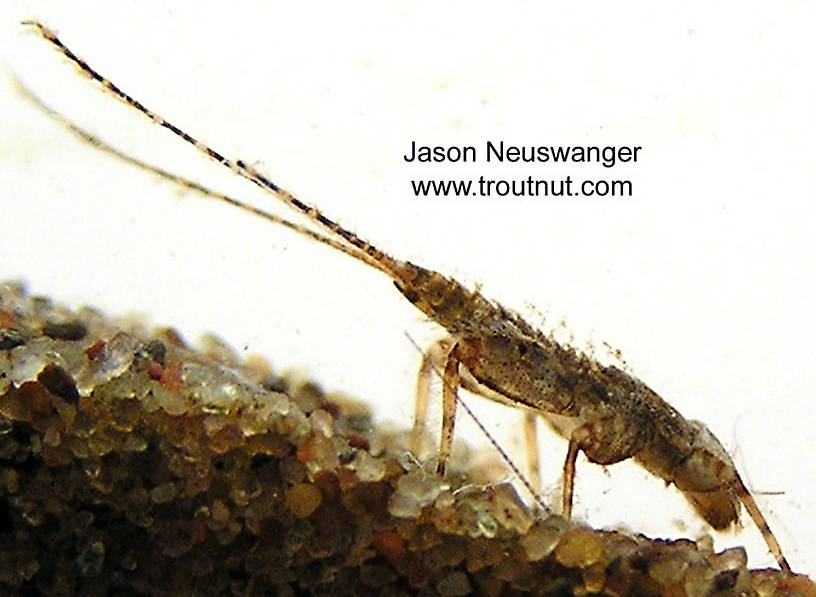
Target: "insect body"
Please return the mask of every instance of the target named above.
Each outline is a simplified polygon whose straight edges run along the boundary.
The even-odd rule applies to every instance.
[[[591,462],[606,465],[632,458],[653,474],[677,486],[703,518],[715,529],[727,528],[738,520],[741,501],[760,531],[782,570],[791,570],[776,539],[724,448],[703,423],[687,420],[638,378],[616,367],[604,365],[530,326],[519,316],[441,274],[392,257],[333,221],[313,206],[305,204],[244,161],[227,158],[148,109],[98,73],[61,42],[55,33],[36,21],[28,24],[103,88],[216,161],[270,193],[326,231],[320,233],[207,189],[124,155],[65,121],[88,141],[139,166],[306,235],[343,252],[390,277],[399,291],[417,308],[448,332],[448,337],[435,344],[424,356],[419,378],[414,438],[422,427],[430,377],[434,369],[443,371],[443,422],[437,469],[442,474],[451,449],[458,388],[462,386],[482,395],[544,417],[569,442],[564,468],[563,515],[570,518],[577,452],[582,451]]]

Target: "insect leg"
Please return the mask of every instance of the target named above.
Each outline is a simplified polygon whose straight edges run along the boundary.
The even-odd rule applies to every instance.
[[[446,463],[451,453],[458,395],[458,389],[460,385],[459,364],[459,359],[456,354],[456,343],[448,353],[443,374],[443,403],[442,424],[440,446],[438,455],[437,474],[444,475]]]
[[[423,355],[422,361],[418,375],[416,389],[414,419],[410,442],[410,450],[416,457],[420,457],[421,442],[425,429],[432,377],[436,371],[440,371],[454,345],[452,338],[445,338],[433,344]]]
[[[580,449],[579,442],[573,437],[569,442],[567,454],[564,465],[563,474],[562,505],[562,516],[567,520],[571,520],[575,474],[576,462],[579,449]]]
[[[539,454],[539,447],[537,437],[537,417],[535,413],[531,411],[524,411],[523,430],[527,464],[527,474],[531,484],[536,492],[540,494],[541,488],[541,484]]]
[[[532,484],[516,465],[502,447],[496,442],[488,431],[466,404],[456,397],[461,406],[487,438],[513,473],[528,492],[541,511],[549,515],[551,511],[542,499],[538,488],[534,488]],[[478,383],[468,372],[466,368],[462,368],[460,363],[458,382],[459,386],[476,395],[495,401],[494,396],[483,386]],[[452,337],[447,339],[452,345],[455,340],[460,345],[467,342],[468,338],[460,338],[456,340]],[[534,446],[534,462],[538,464],[538,447],[536,442]],[[433,368],[441,377],[445,376],[438,367]],[[537,480],[540,485],[540,474]],[[538,467],[534,470],[538,474]]]
[[[610,465],[632,457],[640,450],[647,439],[637,422],[625,416],[613,415],[585,423],[572,431],[564,467],[564,481],[562,497],[562,514],[567,519],[571,518],[576,462],[578,451],[583,451],[589,461],[601,465]]]

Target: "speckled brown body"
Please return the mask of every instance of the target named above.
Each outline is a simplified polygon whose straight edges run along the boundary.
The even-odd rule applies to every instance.
[[[454,350],[457,360],[477,382],[489,390],[485,395],[513,405],[531,409],[548,419],[556,430],[569,440],[577,427],[588,431],[578,445],[590,461],[606,466],[633,457],[645,468],[680,489],[703,517],[715,528],[722,530],[738,520],[739,498],[734,488],[736,470],[728,454],[702,423],[688,420],[640,380],[616,367],[603,365],[572,348],[563,346],[530,325],[517,315],[465,288],[456,281],[406,262],[395,285],[419,309],[449,332],[456,343]],[[573,424],[565,426],[564,417]]]

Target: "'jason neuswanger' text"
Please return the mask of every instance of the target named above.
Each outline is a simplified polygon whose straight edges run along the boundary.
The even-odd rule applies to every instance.
[[[584,163],[598,163],[609,169],[619,163],[637,162],[642,146],[534,146],[528,145],[520,146],[505,144],[504,140],[498,142],[486,141],[484,162],[531,162],[544,163],[551,162]],[[471,145],[455,146],[432,146],[419,144],[412,140],[410,150],[403,157],[404,161],[410,163],[414,162],[427,163],[433,162],[466,163],[479,161],[476,147]]]

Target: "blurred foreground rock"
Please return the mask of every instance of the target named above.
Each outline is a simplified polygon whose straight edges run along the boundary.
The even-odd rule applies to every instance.
[[[230,350],[211,339],[200,353],[189,348],[170,330],[149,333],[131,324],[125,330],[90,308],[72,312],[41,298],[28,297],[19,285],[0,283],[0,593],[64,595],[144,594],[165,595],[572,595],[816,595],[816,588],[806,577],[786,575],[776,570],[748,571],[744,552],[737,548],[718,554],[691,541],[667,542],[586,527],[528,509],[510,485],[479,485],[480,471],[454,471],[443,481],[417,466],[405,453],[406,436],[372,428],[365,406],[326,394],[310,383],[295,385],[272,375],[262,363],[239,363]]]

